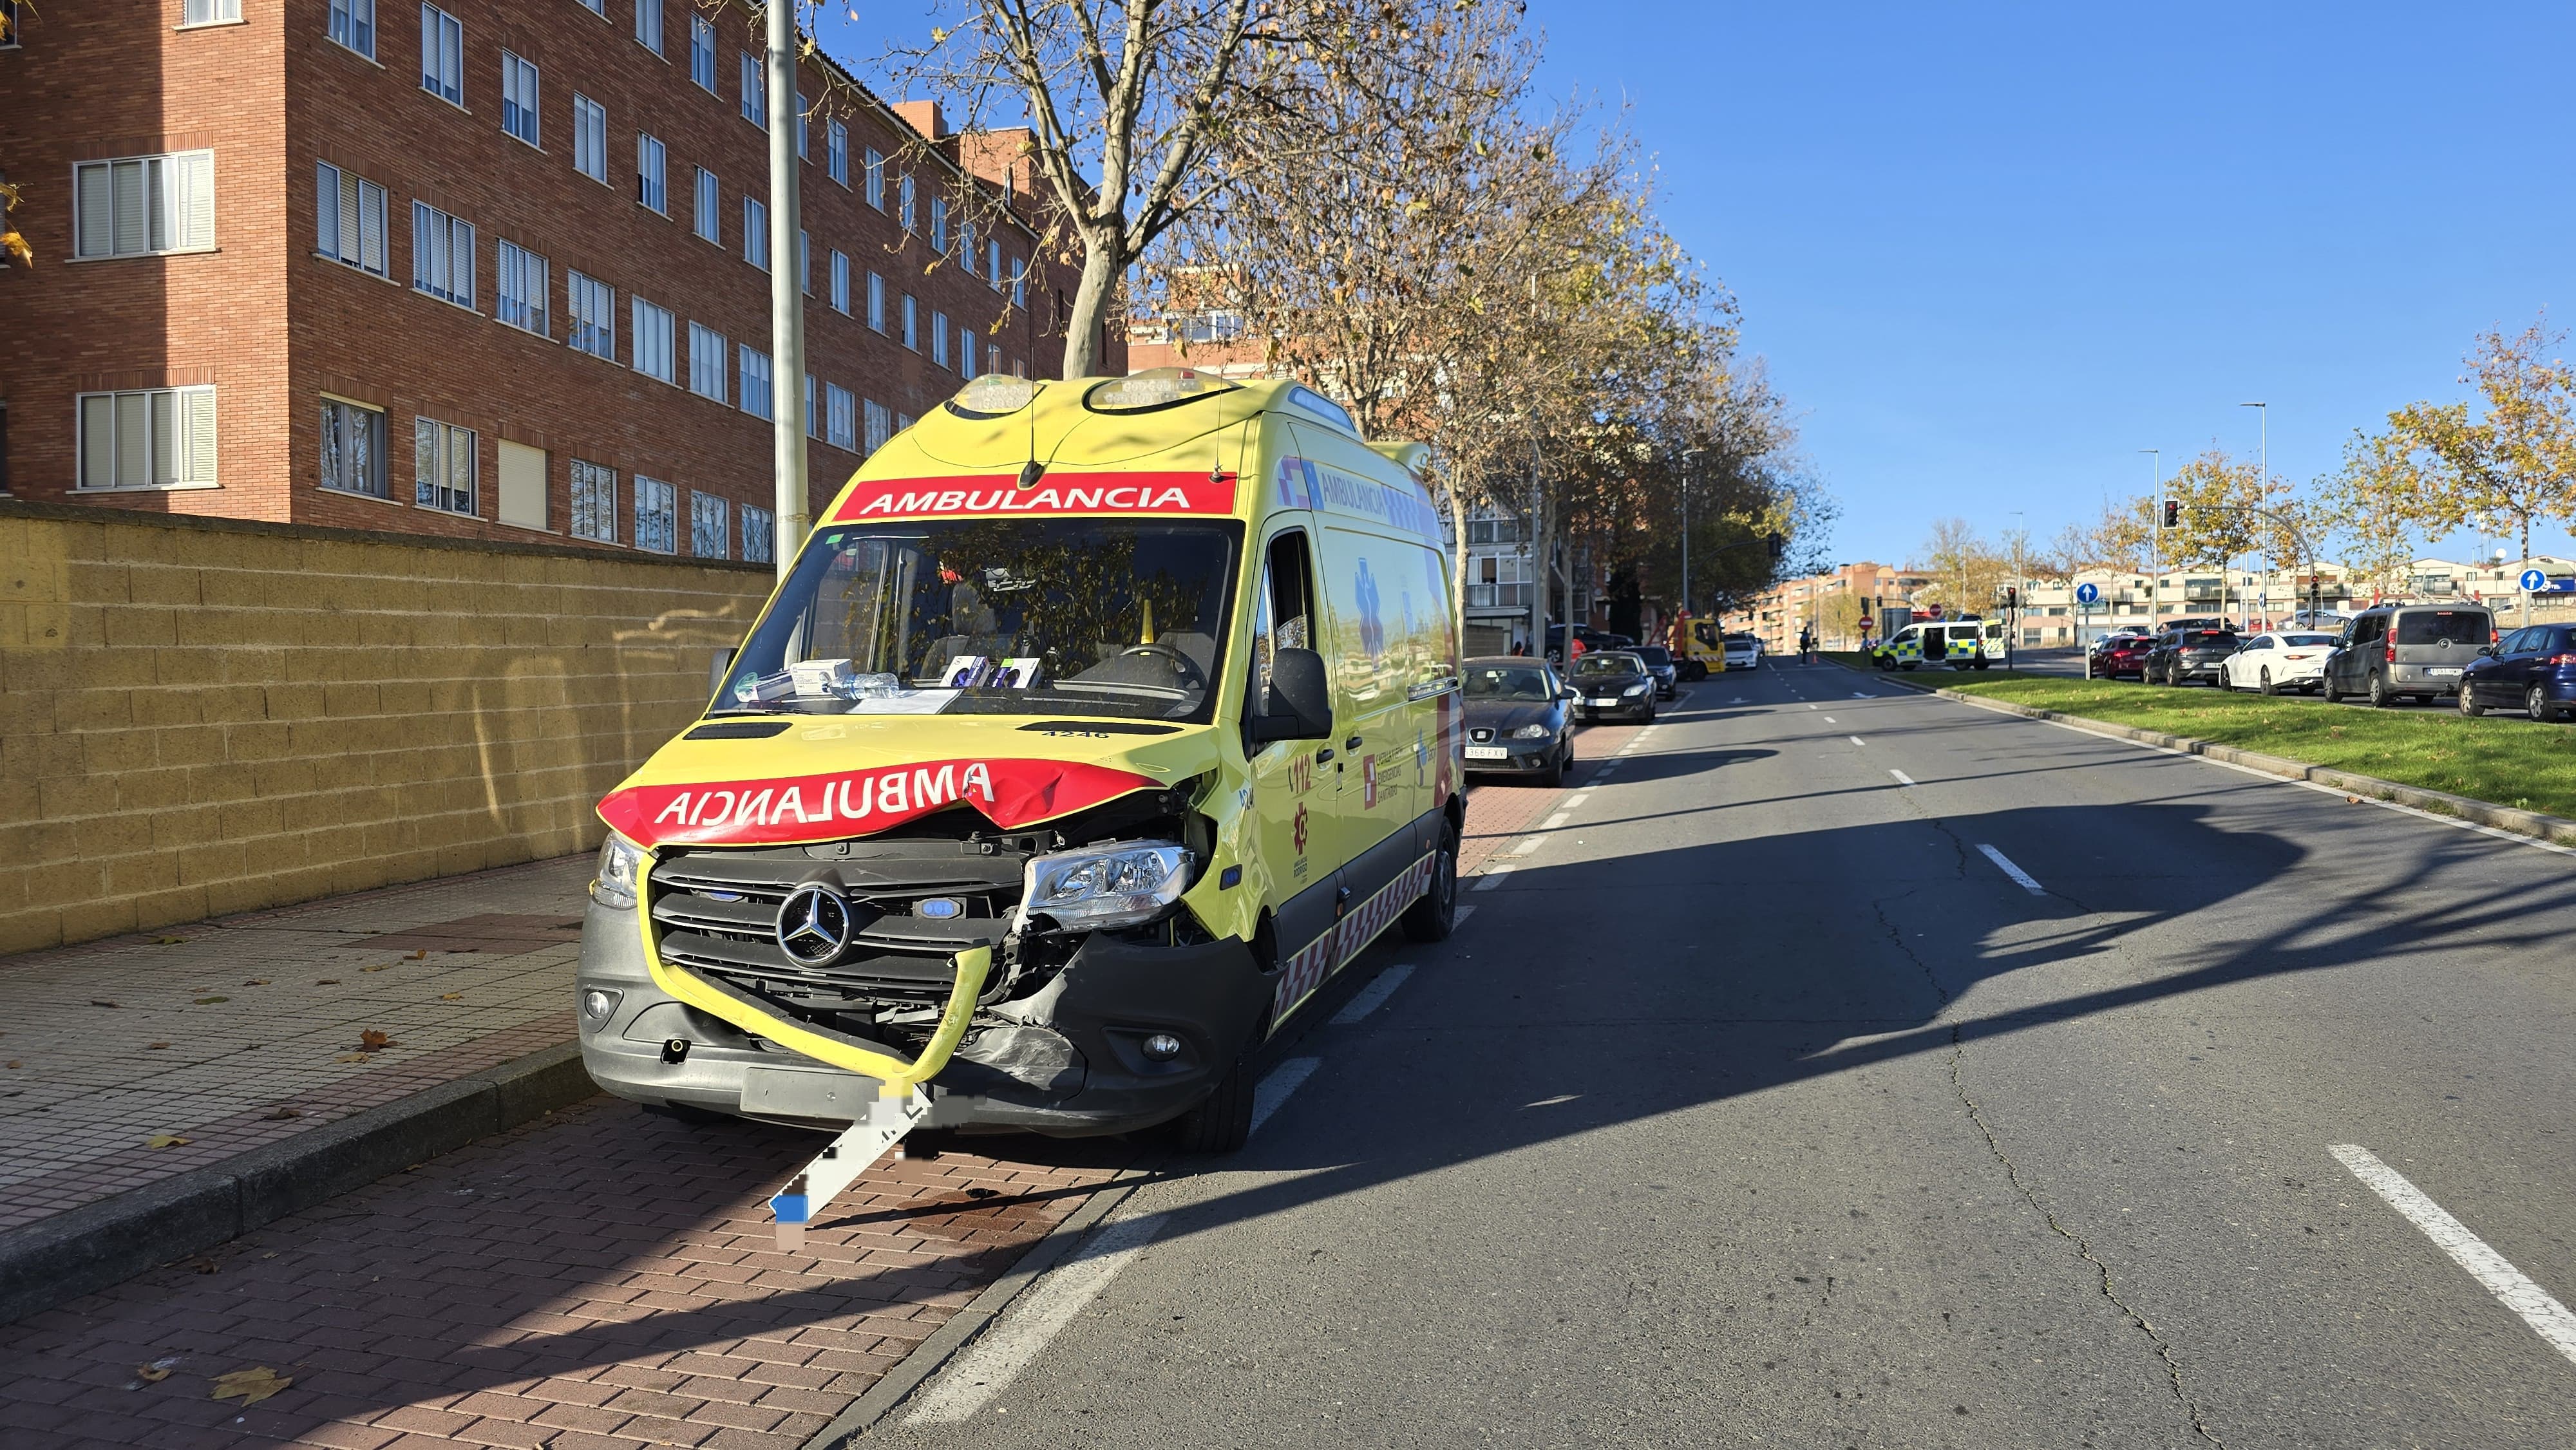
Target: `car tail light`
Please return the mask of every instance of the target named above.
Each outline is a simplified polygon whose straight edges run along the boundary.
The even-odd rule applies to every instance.
[[[2394,663],[2397,659],[2397,653],[2395,636],[2393,628],[2386,638],[2384,649],[2384,658],[2387,662]]]
[[[2544,663],[2553,666],[2576,666],[2576,653],[2558,653],[2546,657]]]

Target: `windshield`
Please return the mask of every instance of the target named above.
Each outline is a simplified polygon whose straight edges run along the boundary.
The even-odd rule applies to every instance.
[[[715,712],[1084,714],[1203,721],[1212,711],[1241,529],[1229,521],[1018,518],[876,523],[818,529],[740,655],[716,702]]]
[[[1534,666],[1470,666],[1465,674],[1464,693],[1467,699],[1502,699],[1544,702],[1550,698],[1544,671]]]
[[[1650,666],[1661,667],[1671,663],[1671,657],[1668,651],[1661,647],[1641,647],[1635,652]]]
[[[1639,666],[1633,657],[1622,654],[1607,654],[1595,653],[1576,661],[1575,674],[1584,676],[1629,674],[1638,672]]]
[[[2284,645],[2292,647],[2331,646],[2339,643],[2339,637],[2325,634],[2297,634],[2281,636],[2281,640]]]
[[[2235,635],[2218,631],[2197,630],[2185,632],[2180,644],[2186,647],[2207,647],[2228,646],[2236,643]]]
[[[2459,644],[2484,644],[2489,642],[2492,630],[2491,616],[2481,611],[2446,611],[2405,612],[2397,617],[2397,644],[2428,644],[2440,642]]]

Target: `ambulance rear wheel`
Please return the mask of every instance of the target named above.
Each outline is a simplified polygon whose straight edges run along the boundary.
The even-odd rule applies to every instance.
[[[1446,940],[1454,930],[1458,890],[1457,860],[1460,841],[1458,829],[1454,824],[1444,824],[1440,846],[1434,856],[1431,879],[1423,897],[1407,909],[1398,921],[1406,937],[1414,942],[1429,943]],[[1564,759],[1561,755],[1553,777],[1560,783],[1563,777]]]

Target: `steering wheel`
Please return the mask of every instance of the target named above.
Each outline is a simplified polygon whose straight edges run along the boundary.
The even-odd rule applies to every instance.
[[[1204,672],[1187,654],[1166,643],[1157,642],[1126,647],[1120,651],[1118,658],[1134,656],[1150,656],[1167,657],[1172,663],[1181,688],[1204,690],[1209,682]]]

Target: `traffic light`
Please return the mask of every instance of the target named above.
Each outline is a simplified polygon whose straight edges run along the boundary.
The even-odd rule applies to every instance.
[[[2018,606],[2018,591],[2017,586],[2008,586],[2005,591],[2005,605],[2008,610],[2015,610]]]
[[[1785,553],[1785,539],[1777,534],[1765,535],[1765,542],[1770,558],[1775,561],[1781,560]]]
[[[2178,500],[2168,499],[2163,503],[2163,527],[2169,529],[2178,528],[2180,504]]]

